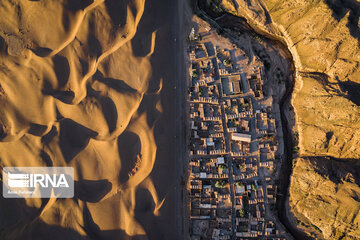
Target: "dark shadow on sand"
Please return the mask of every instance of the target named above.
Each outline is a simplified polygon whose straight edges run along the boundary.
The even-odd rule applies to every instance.
[[[94,74],[93,78],[100,82],[104,83],[104,84],[120,93],[136,93],[137,91],[137,90],[131,87],[122,80],[118,79],[110,78],[104,78],[103,74],[99,71],[98,71]]]
[[[89,129],[81,125],[70,119],[62,119],[60,122],[60,131],[59,135],[60,147],[61,151],[66,162],[68,163],[79,153],[88,145],[90,138],[93,138],[97,136],[97,133],[92,131]]]
[[[107,11],[111,18],[115,27],[121,28],[126,24],[127,12],[128,8],[126,7],[129,6],[130,0],[125,0],[121,1],[115,0],[109,0],[104,2],[106,7]]]
[[[117,239],[126,240],[147,240],[148,238],[144,236],[130,236],[125,233],[125,231],[121,230],[101,230],[99,226],[95,223],[89,210],[86,204],[85,203],[83,211],[84,221],[84,226],[83,228],[89,237],[89,239],[98,240],[113,240]]]
[[[141,155],[141,141],[138,135],[132,132],[126,131],[125,130],[118,138],[118,148],[120,158],[122,163],[121,170],[119,174],[119,179],[120,183],[122,183],[126,182],[129,178],[129,174],[135,166],[137,161],[137,157]]]
[[[74,185],[75,189],[74,193],[74,197],[79,199],[85,202],[89,202],[94,203],[99,202],[104,196],[110,192],[112,188],[112,184],[107,179],[103,179],[101,180],[81,180],[75,181]]]

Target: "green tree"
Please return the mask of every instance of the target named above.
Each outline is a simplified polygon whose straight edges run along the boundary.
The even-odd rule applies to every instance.
[[[216,181],[215,186],[215,187],[220,188],[225,188],[227,183],[227,182],[223,180],[218,180],[220,181]]]
[[[196,70],[192,70],[191,75],[191,77],[195,78],[198,77],[197,71]]]
[[[222,164],[218,165],[219,170],[220,169],[224,169],[223,170],[227,169],[226,165]]]
[[[226,66],[230,66],[232,63],[230,59],[225,59],[224,61],[223,59],[223,64]]]
[[[240,182],[236,182],[235,185],[240,187],[243,186],[244,186],[244,184]]]
[[[242,218],[243,216],[244,218],[246,213],[244,209],[239,209],[238,212],[239,212],[239,216]]]
[[[245,165],[243,164],[238,164],[238,167],[240,170],[245,168]]]

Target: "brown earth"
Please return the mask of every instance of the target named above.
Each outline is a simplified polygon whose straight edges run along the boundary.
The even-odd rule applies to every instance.
[[[272,0],[225,0],[221,1],[213,1],[213,7],[220,12],[226,12],[246,18],[249,24],[254,28],[280,38],[285,41],[293,57],[296,68],[296,79],[295,88],[291,102],[294,108],[296,122],[293,131],[299,134],[299,159],[294,166],[294,173],[291,179],[290,194],[290,210],[297,220],[299,227],[315,237],[325,239],[360,239],[359,226],[359,198],[353,196],[360,195],[359,180],[358,175],[352,174],[354,181],[350,182],[341,176],[348,170],[356,169],[360,155],[360,132],[356,129],[360,128],[360,83],[359,52],[360,30],[359,26],[360,2],[353,0],[298,0],[294,1]],[[330,169],[336,177],[332,178],[328,176]],[[320,191],[321,186],[330,186]],[[310,188],[311,194],[305,194]],[[318,167],[323,170],[317,172]],[[304,225],[309,226],[304,229]]]
[[[291,208],[302,228],[309,232],[314,236],[325,239],[358,239],[360,235],[359,225],[360,223],[360,185],[360,164],[358,161],[346,160],[340,160],[324,157],[305,157],[299,158],[294,169],[291,181],[290,196],[290,204]],[[350,166],[349,162],[353,163]]]

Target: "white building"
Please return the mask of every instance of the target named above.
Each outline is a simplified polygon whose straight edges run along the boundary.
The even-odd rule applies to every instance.
[[[236,133],[232,133],[232,140],[237,141],[246,142],[250,143],[251,141],[251,135],[249,134]]]

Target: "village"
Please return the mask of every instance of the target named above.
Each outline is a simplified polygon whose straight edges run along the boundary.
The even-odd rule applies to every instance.
[[[195,33],[194,28],[189,37],[190,82],[188,91],[189,113],[189,181],[188,185],[190,224],[190,235],[192,240],[213,239],[285,239],[274,221],[273,212],[277,190],[274,181],[274,169],[281,153],[278,149],[280,139],[277,135],[279,111],[273,104],[272,98],[264,91],[263,86],[265,78],[263,63],[255,57],[251,59],[239,48],[234,45],[222,44],[220,38],[216,39],[208,35],[216,35],[215,31],[201,35]]]

